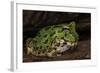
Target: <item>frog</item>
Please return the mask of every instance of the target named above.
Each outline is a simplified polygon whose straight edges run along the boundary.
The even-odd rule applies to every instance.
[[[26,40],[26,44],[27,52],[28,55],[31,54],[35,56],[44,56],[51,57],[62,56],[64,52],[65,52],[73,48],[74,49],[78,42],[79,38],[79,36],[77,32],[76,31],[76,24],[73,20],[72,22],[59,24],[54,25],[50,25],[42,28],[38,31],[35,37],[31,38],[30,37]]]

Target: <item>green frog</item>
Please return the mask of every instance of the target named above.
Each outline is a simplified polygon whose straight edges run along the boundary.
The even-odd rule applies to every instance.
[[[35,37],[31,38],[28,38],[26,41],[27,54],[31,54],[35,56],[45,56],[50,57],[61,56],[62,54],[63,53],[67,51],[68,50],[69,50],[74,47],[78,45],[77,44],[79,37],[78,33],[76,31],[76,26],[75,22],[69,22],[71,23],[66,23],[54,25],[48,26],[43,28],[37,33]]]

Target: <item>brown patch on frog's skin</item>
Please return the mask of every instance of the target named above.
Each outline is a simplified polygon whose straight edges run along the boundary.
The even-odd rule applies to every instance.
[[[28,49],[27,54],[29,54],[27,55],[32,54],[36,56],[46,56],[51,57],[60,56],[64,53],[60,53],[57,49],[60,45],[59,41],[58,43],[52,44],[52,49],[47,49],[43,51],[44,50],[40,51],[42,50],[38,51],[40,50],[33,50],[33,49],[28,47]],[[66,43],[68,44],[72,44],[70,45],[75,46],[75,44],[77,45],[77,43],[69,43],[66,42],[68,41],[64,42],[65,45]]]
[[[60,45],[60,43],[57,43],[55,46],[53,43],[54,47],[53,46],[51,50],[49,49],[44,50],[46,51],[41,51],[37,50],[35,51],[31,48],[28,47],[28,54],[27,52],[28,56],[30,54],[32,54],[36,56],[43,56],[54,57],[63,55],[66,51],[68,51],[67,49],[64,53],[63,51],[62,53],[57,50],[57,47],[61,46]],[[68,50],[74,50],[72,49],[76,48],[77,44],[77,42],[73,43],[75,42],[71,43],[64,42],[65,45],[66,43],[71,45],[70,49]],[[59,45],[58,46],[58,44],[59,44]]]
[[[44,50],[40,51],[42,50],[38,51],[40,50],[33,50],[33,49],[28,47],[28,48],[27,51],[28,49],[27,53],[28,55],[31,54],[32,54],[36,56],[46,56],[51,57],[60,56],[64,54],[64,52],[62,52],[62,53],[57,50],[57,49],[60,45],[60,43],[55,43],[57,44],[52,44],[52,49],[47,49],[43,51]],[[73,43],[67,43],[67,41],[62,44],[67,44],[71,45],[70,49],[71,48],[70,50],[74,50],[73,49],[74,46],[74,49],[77,44],[77,42]],[[67,51],[66,49],[65,53]]]

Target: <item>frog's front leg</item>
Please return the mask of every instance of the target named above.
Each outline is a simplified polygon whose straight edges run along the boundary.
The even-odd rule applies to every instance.
[[[52,50],[52,51],[47,53],[48,58],[49,57],[53,57],[53,55],[55,51],[56,50]]]
[[[27,48],[27,55],[32,54],[33,51],[32,48],[28,47]]]

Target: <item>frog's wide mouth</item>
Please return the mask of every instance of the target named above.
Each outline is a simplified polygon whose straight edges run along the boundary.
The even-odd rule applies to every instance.
[[[57,52],[62,53],[66,51],[71,49],[72,48],[77,45],[77,42],[73,42],[65,41],[61,41],[60,45],[59,46],[58,48],[57,46]]]

